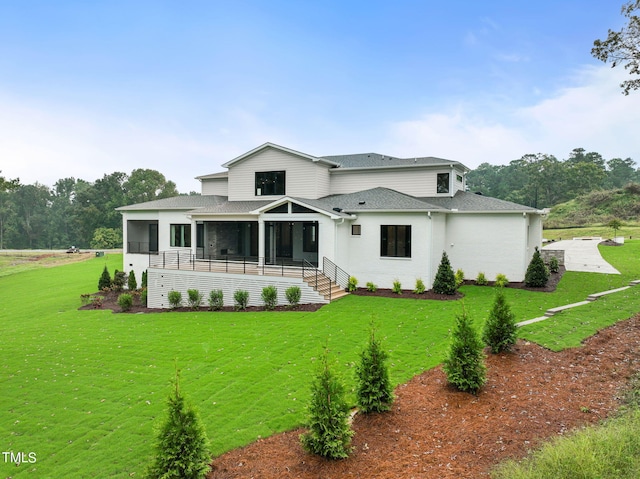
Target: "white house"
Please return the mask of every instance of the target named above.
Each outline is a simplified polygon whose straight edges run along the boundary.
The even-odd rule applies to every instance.
[[[181,196],[122,207],[124,239],[124,271],[134,270],[139,279],[143,270],[148,270],[148,303],[150,307],[167,307],[167,291],[195,288],[206,294],[213,289],[223,289],[226,303],[233,304],[233,291],[246,288],[250,293],[250,304],[261,304],[260,295],[263,285],[276,285],[283,303],[286,287],[297,283],[303,290],[303,302],[325,302],[330,300],[328,291],[317,292],[324,273],[344,289],[348,276],[355,276],[362,286],[369,281],[388,289],[396,279],[409,290],[419,277],[430,288],[443,253],[447,253],[453,268],[463,270],[467,278],[475,278],[480,271],[490,279],[503,272],[510,281],[522,281],[535,248],[542,244],[542,211],[532,208],[465,191],[465,177],[469,169],[459,162],[432,157],[398,158],[374,153],[318,157],[273,144],[266,143],[224,164],[227,171],[197,177],[201,182],[202,196]]]

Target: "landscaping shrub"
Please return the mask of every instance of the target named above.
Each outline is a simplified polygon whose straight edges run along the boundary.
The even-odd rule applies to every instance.
[[[506,287],[509,283],[509,281],[505,274],[501,273],[497,274],[495,279],[495,283],[494,283],[496,287]]]
[[[402,289],[401,282],[397,279],[393,281],[393,283],[392,292],[399,295],[402,294]]]
[[[245,290],[237,290],[234,294],[235,310],[246,310],[249,298],[249,292]]]
[[[377,290],[377,285],[372,282],[367,282],[366,285],[367,290],[370,292],[376,292]]]
[[[290,307],[294,307],[298,305],[301,299],[301,291],[300,287],[296,285],[293,285],[285,290],[285,296],[290,306]]]
[[[131,308],[133,304],[133,298],[132,294],[128,293],[123,293],[118,296],[118,297],[117,301],[119,306],[121,307],[122,311],[129,311]]]
[[[142,288],[140,295],[140,299],[141,305],[146,307],[147,305],[147,300],[148,292],[146,288],[144,288],[143,290]]]
[[[454,274],[455,280],[456,288],[458,288],[463,285],[464,281],[464,273],[462,269],[458,269],[457,271],[456,269],[455,276]]]
[[[180,390],[179,383],[179,371],[176,371],[175,389],[167,400],[168,414],[163,424],[156,430],[155,453],[154,459],[146,471],[146,477],[153,479],[179,478],[198,479],[204,479],[210,468],[211,457],[209,450],[209,443],[205,429],[197,412],[185,399]]]
[[[199,309],[202,303],[203,299],[202,293],[196,289],[188,289],[187,294],[188,298],[187,299],[189,306],[193,311]]]
[[[127,287],[130,291],[134,291],[137,290],[137,281],[135,275],[135,271],[131,270],[128,276],[127,283]]]
[[[515,316],[506,300],[504,292],[502,288],[497,288],[496,294],[491,311],[485,324],[482,338],[485,344],[490,347],[492,353],[494,354],[509,350],[517,342],[517,329]]]
[[[433,289],[434,293],[452,295],[456,293],[456,285],[455,276],[450,264],[447,254],[444,251],[433,283]]]
[[[112,282],[110,274],[106,265],[105,265],[102,273],[99,279],[98,286],[98,291],[102,291],[106,290],[110,288]]]
[[[547,284],[549,277],[549,271],[546,266],[537,247],[536,247],[532,258],[528,266],[525,276],[525,284],[529,287],[543,287]]]
[[[356,290],[357,289],[358,281],[354,276],[350,276],[348,280],[348,284],[347,289],[349,292],[352,292]]]
[[[393,388],[389,379],[388,367],[386,363],[388,355],[382,347],[380,341],[375,338],[375,331],[372,327],[367,348],[360,353],[360,361],[356,368],[356,372],[358,385],[356,391],[356,399],[359,410],[365,413],[376,412],[381,412],[390,410],[393,402]]]
[[[102,308],[103,304],[103,296],[96,294],[97,295],[92,295],[91,300],[92,307],[95,309],[99,309]]]
[[[115,291],[119,292],[123,290],[127,279],[127,275],[124,271],[120,271],[116,269],[114,273],[113,281],[112,282],[112,286]]]
[[[168,300],[171,307],[172,308],[177,308],[181,306],[182,302],[182,293],[178,291],[173,290],[168,293]]]
[[[475,281],[476,285],[483,286],[485,286],[489,283],[484,273],[483,272],[479,272]]]
[[[340,459],[348,457],[351,450],[350,444],[353,432],[349,424],[349,406],[345,399],[345,389],[342,383],[334,374],[329,367],[328,354],[325,349],[321,362],[321,367],[312,384],[311,391],[311,398],[309,407],[308,432],[300,436],[301,444],[306,451],[330,459]]]
[[[483,345],[478,334],[472,325],[472,321],[464,310],[456,319],[456,326],[453,332],[452,342],[447,356],[443,363],[443,369],[447,377],[448,382],[461,391],[475,394],[486,382],[486,367],[484,362]]]
[[[426,291],[426,287],[422,279],[417,277],[415,287],[413,292],[417,294],[422,294]]]
[[[208,301],[209,306],[210,310],[214,311],[218,311],[222,309],[224,305],[223,296],[223,292],[221,289],[218,289],[210,291]]]
[[[551,273],[558,273],[559,271],[559,262],[556,256],[551,256],[549,260],[549,269]]]
[[[142,272],[141,283],[141,288],[147,288],[147,283],[148,279],[147,276],[147,272],[146,270]]]
[[[274,285],[270,285],[262,288],[261,298],[264,304],[265,310],[273,310],[276,306],[278,302],[277,293],[277,289]]]

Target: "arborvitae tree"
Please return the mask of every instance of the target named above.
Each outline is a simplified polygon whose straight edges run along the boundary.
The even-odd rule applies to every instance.
[[[454,273],[447,255],[443,250],[442,258],[438,268],[438,270],[434,279],[433,289],[434,293],[451,295],[455,294],[457,287]]]
[[[146,270],[142,272],[141,283],[141,288],[147,288],[147,272]]]
[[[482,338],[485,344],[491,348],[491,352],[495,354],[508,350],[517,342],[517,329],[515,316],[506,300],[504,292],[502,288],[497,288],[494,302],[488,318],[485,324]]]
[[[478,334],[472,325],[472,321],[463,309],[462,314],[457,316],[455,328],[448,356],[444,361],[443,368],[449,383],[455,386],[459,390],[475,394],[486,382],[486,367],[484,361],[483,344]]]
[[[193,479],[203,479],[209,471],[211,458],[209,450],[209,442],[203,425],[195,409],[187,403],[179,388],[179,370],[176,370],[175,389],[168,399],[168,414],[164,423],[157,431],[155,449],[155,458],[148,468],[146,476],[150,479],[180,479],[184,478]]]
[[[326,348],[322,358],[320,371],[312,384],[311,402],[309,408],[308,432],[300,436],[302,446],[306,451],[331,459],[340,459],[348,457],[351,449],[350,444],[353,432],[349,424],[349,407],[345,399],[344,387],[340,381],[331,371],[328,360],[328,355]]]
[[[367,348],[360,353],[360,362],[356,367],[356,373],[358,381],[358,385],[356,393],[357,397],[357,403],[360,410],[365,413],[374,412],[381,412],[390,410],[393,399],[393,389],[389,377],[388,369],[386,362],[388,355],[383,349],[379,340],[375,339],[375,331],[372,326]]]
[[[544,263],[544,262],[537,247],[536,247],[531,261],[528,266],[525,276],[525,285],[531,287],[543,287],[547,284],[549,277],[549,271]]]
[[[120,271],[116,269],[114,273],[114,275],[112,283],[113,288],[117,291],[122,291],[126,282],[127,278],[127,276],[125,272],[124,271]]]
[[[137,288],[137,281],[135,276],[135,272],[133,270],[129,273],[127,282],[128,286],[129,291],[135,291]]]
[[[105,265],[101,276],[98,283],[98,290],[101,291],[110,288],[112,283],[110,274],[106,265]]]

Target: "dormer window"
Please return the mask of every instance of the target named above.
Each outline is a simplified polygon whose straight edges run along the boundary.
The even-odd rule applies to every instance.
[[[438,174],[437,175],[437,192],[438,194],[443,193],[449,193],[449,173],[440,173]]]
[[[255,196],[280,195],[285,195],[285,171],[272,171],[268,172],[255,172]]]

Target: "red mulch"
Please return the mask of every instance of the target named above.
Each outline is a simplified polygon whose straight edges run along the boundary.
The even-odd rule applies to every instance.
[[[640,369],[640,315],[603,330],[585,341],[582,347],[555,353],[529,342],[519,341],[511,353],[487,356],[488,382],[477,396],[458,392],[448,385],[440,367],[427,371],[396,389],[396,400],[391,412],[369,416],[357,414],[354,421],[353,453],[347,460],[331,461],[303,452],[298,439],[302,429],[279,434],[227,453],[213,460],[209,479],[256,478],[338,479],[349,478],[467,478],[488,477],[490,468],[504,459],[521,457],[544,440],[583,425],[596,423],[620,405],[620,397],[629,377]]]

